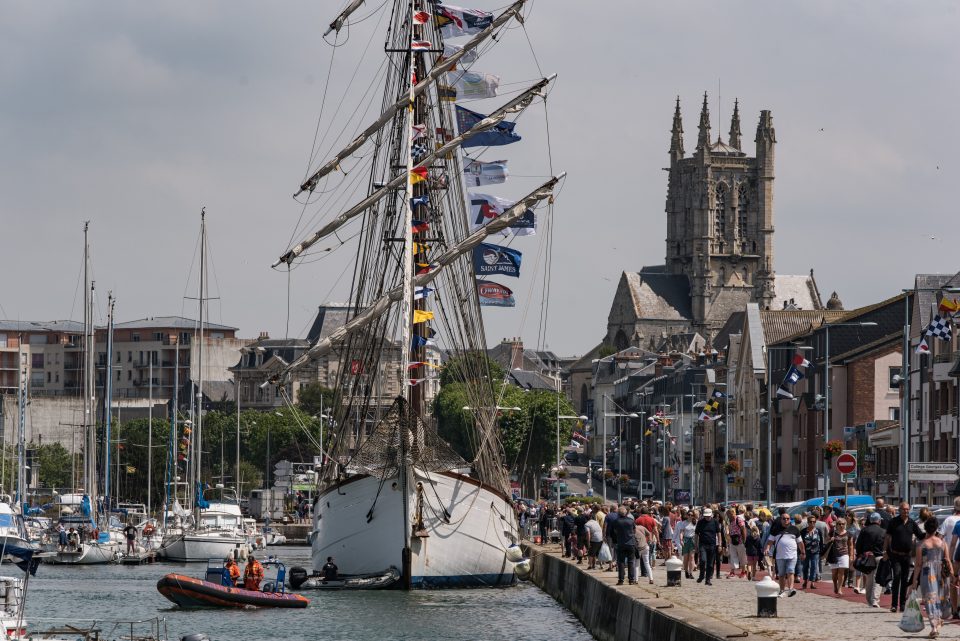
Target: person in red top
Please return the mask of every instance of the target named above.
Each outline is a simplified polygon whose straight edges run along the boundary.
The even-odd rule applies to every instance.
[[[659,520],[650,515],[649,507],[643,506],[640,509],[640,516],[636,519],[635,523],[644,527],[651,535],[651,543],[648,548],[650,566],[653,567],[656,553],[656,542],[659,541],[661,528]]]

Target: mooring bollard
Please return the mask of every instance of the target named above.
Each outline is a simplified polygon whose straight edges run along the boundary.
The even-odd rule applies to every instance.
[[[667,587],[680,587],[681,585],[682,568],[683,564],[682,560],[675,556],[673,556],[665,562],[667,577]]]
[[[774,618],[778,617],[777,609],[778,597],[780,590],[779,584],[769,576],[767,576],[755,584],[757,595],[757,616],[765,618]]]

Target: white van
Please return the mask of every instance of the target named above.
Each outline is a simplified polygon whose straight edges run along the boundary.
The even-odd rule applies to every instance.
[[[655,492],[654,483],[651,481],[643,481],[639,493],[639,499],[653,498],[655,496]]]

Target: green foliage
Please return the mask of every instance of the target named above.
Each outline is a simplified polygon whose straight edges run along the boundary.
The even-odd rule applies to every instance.
[[[71,455],[69,451],[59,443],[36,445],[36,458],[39,469],[39,486],[46,488],[72,488],[71,472],[72,466]]]
[[[299,390],[297,407],[304,413],[310,416],[319,416],[322,411],[324,412],[333,408],[334,397],[335,393],[332,389],[325,387],[316,382],[313,382],[306,385]]]
[[[592,496],[588,497],[566,497],[563,502],[568,505],[573,503],[586,504],[594,504],[599,505],[603,503],[603,499],[602,496]]]
[[[494,383],[502,381],[504,377],[504,371],[502,367],[482,352],[470,352],[451,360],[445,365],[440,378],[441,387],[457,382],[474,381],[481,377],[487,377],[492,389]]]
[[[601,345],[598,356],[600,358],[604,358],[611,355],[616,353],[617,351],[615,347],[611,345],[605,343]]]

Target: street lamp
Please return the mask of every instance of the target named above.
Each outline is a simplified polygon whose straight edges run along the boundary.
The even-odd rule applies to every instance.
[[[621,476],[623,469],[622,460],[622,426],[618,424],[618,465]],[[623,413],[604,413],[604,417],[623,418],[638,418],[640,414],[634,413],[625,414]],[[622,486],[618,479],[617,487],[618,489],[618,503],[622,502]],[[606,500],[605,491],[604,489],[604,500]],[[607,445],[604,442],[604,451]],[[606,487],[606,481],[604,487]]]
[[[808,351],[813,350],[813,346],[803,346],[793,345],[777,347],[771,347],[764,345],[764,352],[766,356],[767,392],[767,406],[766,410],[767,422],[767,483],[766,492],[767,508],[772,509],[773,480],[772,467],[772,454],[773,444],[772,433],[773,429],[772,412],[772,365],[770,355],[770,351],[781,351],[785,350],[794,351]]]
[[[557,461],[557,466],[559,466],[561,458],[560,451],[560,423],[561,419],[565,419],[585,421],[589,418],[583,415],[578,416],[574,415],[558,415],[557,418],[556,439]],[[560,485],[558,481],[557,486],[557,506],[559,509],[560,503]],[[588,467],[588,476],[589,474],[589,465]],[[588,477],[588,484],[590,479]]]
[[[830,423],[830,391],[831,387],[830,378],[830,327],[873,327],[878,326],[876,322],[868,321],[863,322],[857,322],[827,323],[823,325],[825,332],[825,355],[824,386],[825,390],[824,395],[824,444],[825,448],[829,441]],[[826,463],[826,458],[824,456],[824,512],[829,508],[829,497],[830,481]]]

